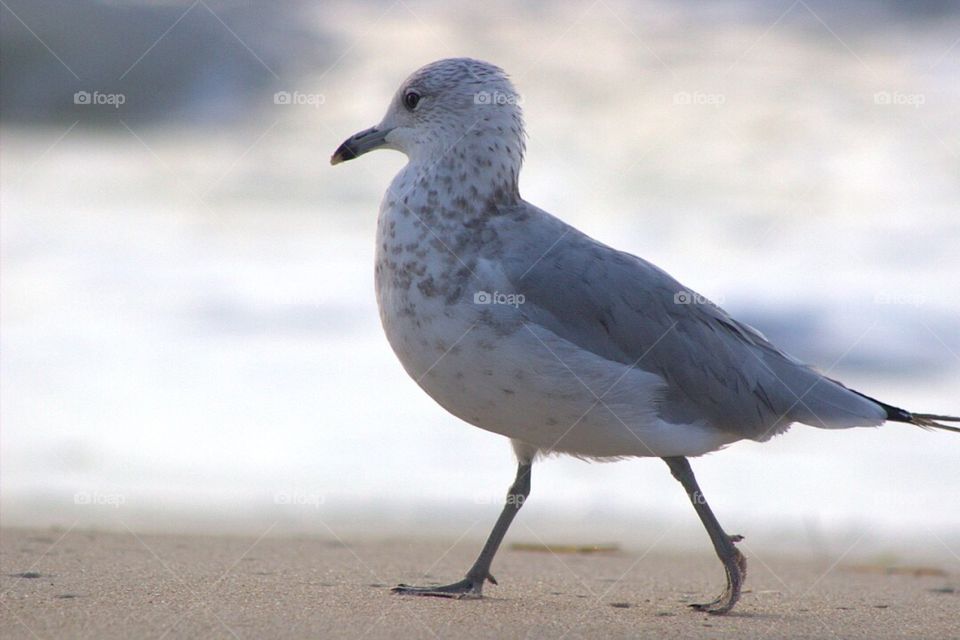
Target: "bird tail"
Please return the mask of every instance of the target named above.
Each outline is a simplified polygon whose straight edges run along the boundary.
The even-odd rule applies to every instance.
[[[886,404],[866,395],[850,389],[855,393],[877,404],[887,412],[886,420],[910,424],[926,429],[940,429],[960,433],[960,427],[944,424],[942,422],[960,422],[960,417],[944,415],[919,413],[914,413]]]
[[[934,414],[910,414],[911,418],[908,422],[923,428],[933,428],[946,430],[960,433],[960,427],[942,424],[942,422],[960,422],[960,417],[952,416],[946,416]]]

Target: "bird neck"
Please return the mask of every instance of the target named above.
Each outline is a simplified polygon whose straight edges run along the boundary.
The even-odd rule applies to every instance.
[[[489,213],[491,209],[514,204],[520,201],[518,182],[523,152],[522,144],[512,144],[501,138],[492,138],[479,131],[468,133],[451,146],[439,150],[430,156],[415,163],[420,185],[428,185],[447,201],[454,201],[460,209],[465,209],[468,213],[479,214]]]

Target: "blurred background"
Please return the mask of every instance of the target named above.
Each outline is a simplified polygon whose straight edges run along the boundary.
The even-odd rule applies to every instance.
[[[525,197],[603,241],[649,259],[763,332],[789,352],[870,395],[910,409],[956,414],[960,400],[960,8],[947,0],[830,3],[826,0],[767,2],[630,1],[453,3],[412,0],[361,2],[3,0],[0,96],[0,186],[2,213],[2,436],[0,442],[0,513],[4,524],[144,530],[484,538],[515,470],[507,440],[463,424],[433,403],[403,372],[381,332],[373,292],[373,242],[379,198],[404,157],[385,151],[333,169],[327,159],[343,138],[378,122],[398,84],[417,67],[441,57],[470,56],[494,61],[511,74],[523,97],[530,147],[520,189]],[[728,531],[747,534],[747,548],[825,555],[929,556],[960,564],[960,437],[894,424],[832,433],[800,426],[766,444],[743,442],[693,461],[703,488]],[[602,464],[552,457],[536,467],[531,498],[510,535],[513,540],[708,549],[706,538],[681,489],[658,459]]]

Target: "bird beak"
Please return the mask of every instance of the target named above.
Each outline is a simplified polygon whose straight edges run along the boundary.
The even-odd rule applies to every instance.
[[[380,129],[376,127],[372,127],[355,134],[346,140],[339,146],[331,157],[330,161],[331,165],[336,165],[345,161],[351,160],[370,151],[383,147],[387,143],[386,137],[393,129]]]

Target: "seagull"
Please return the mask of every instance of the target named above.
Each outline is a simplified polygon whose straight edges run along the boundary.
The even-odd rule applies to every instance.
[[[743,536],[726,534],[708,505],[688,460],[741,440],[766,441],[797,423],[825,429],[877,426],[889,421],[960,432],[959,417],[908,412],[860,393],[784,353],[761,334],[647,261],[601,243],[520,197],[518,181],[527,143],[519,95],[502,68],[476,59],[456,58],[436,61],[417,70],[400,85],[381,122],[346,139],[330,158],[333,166],[380,148],[404,153],[409,161],[391,182],[380,206],[376,241],[375,286],[381,320],[388,341],[407,373],[444,409],[467,423],[510,438],[519,466],[501,513],[477,559],[461,581],[442,586],[396,586],[395,594],[480,599],[485,581],[497,584],[489,569],[510,524],[530,493],[532,462],[549,454],[567,454],[592,461],[659,456],[682,486],[708,534],[726,573],[726,587],[715,600],[690,606],[714,614],[728,613],[739,600],[747,562],[735,545]]]

